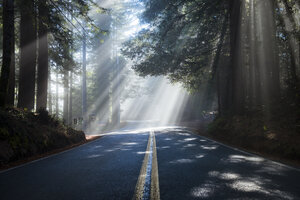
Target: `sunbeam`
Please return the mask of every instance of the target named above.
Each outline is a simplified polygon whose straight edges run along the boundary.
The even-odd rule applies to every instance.
[[[178,85],[173,85],[168,82],[168,80],[162,77],[158,77],[154,78],[150,78],[149,81],[145,80],[144,87],[153,87],[151,90],[151,94],[150,94],[127,100],[125,103],[124,101],[122,118],[123,120],[140,121],[151,122],[157,125],[169,125],[176,122],[180,119],[182,112],[182,108],[185,104],[187,99],[187,92]]]

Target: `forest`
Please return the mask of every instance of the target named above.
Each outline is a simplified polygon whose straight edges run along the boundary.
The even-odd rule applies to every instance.
[[[0,199],[6,200],[35,199],[57,200],[110,199],[157,200],[222,199],[300,199],[300,0],[0,0]]]
[[[0,102],[0,142],[1,148],[0,163],[4,163],[51,150],[60,147],[85,141],[84,133],[88,135],[119,128],[133,121],[141,121],[140,127],[144,126],[143,121],[154,120],[156,125],[184,125],[196,129],[201,134],[225,143],[276,158],[298,162],[300,157],[300,80],[300,3],[296,0],[228,0],[221,1],[201,0],[131,0],[124,1],[88,0],[46,0],[2,0],[0,6],[0,50],[1,55]]]
[[[217,111],[217,115],[214,121],[208,125],[207,136],[256,152],[292,159],[299,160],[299,140],[300,100],[299,95],[300,45],[300,5],[298,0],[276,0],[272,1],[248,0],[216,1],[205,0],[193,1],[163,1],[151,0],[146,2],[146,9],[141,16],[143,21],[150,24],[149,28],[141,30],[138,35],[124,44],[122,53],[134,62],[133,69],[141,76],[166,76],[173,82],[180,82],[191,94],[201,94],[196,106],[200,108],[200,112]]]

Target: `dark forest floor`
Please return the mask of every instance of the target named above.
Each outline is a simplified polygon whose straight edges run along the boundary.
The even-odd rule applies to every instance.
[[[7,108],[4,110],[0,110],[0,169],[4,169],[13,166],[42,157],[65,150],[84,143],[87,142],[85,135],[82,131],[77,131],[63,125],[60,121],[49,115],[47,111],[41,111],[37,113],[25,111],[25,110],[14,108]]]
[[[264,120],[264,117],[238,116],[227,118],[217,118],[212,122],[207,121],[203,122],[199,121],[195,122],[188,122],[180,124],[192,129],[198,134],[236,148],[268,158],[272,160],[276,161],[296,167],[300,168],[300,128],[299,123],[292,120],[287,117],[285,118],[281,117],[271,120]]]

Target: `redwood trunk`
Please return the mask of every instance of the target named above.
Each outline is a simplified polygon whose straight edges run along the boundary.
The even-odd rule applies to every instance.
[[[68,115],[69,99],[69,73],[66,69],[64,72],[64,81],[63,79],[64,85],[64,94],[63,111],[63,119],[65,124],[67,125],[68,123]]]
[[[39,26],[38,35],[39,45],[38,52],[39,50],[38,57],[38,67],[37,88],[37,110],[40,109],[46,109],[47,103],[47,99],[48,79],[48,70],[49,72],[48,65],[48,38],[47,36],[48,32],[47,27],[48,21],[47,19],[48,15],[48,11],[46,5],[44,1],[40,0],[39,3]]]
[[[228,78],[229,78],[229,85],[227,93],[228,97],[227,106],[234,114],[241,114],[243,111],[243,92],[244,86],[242,80],[243,82],[241,75],[241,69],[238,62],[239,58],[239,54],[238,52],[239,48],[240,36],[241,5],[241,1],[239,0],[230,0],[230,56],[230,70]]]
[[[20,66],[19,83],[18,106],[22,108],[26,108],[31,111],[34,107],[35,89],[35,80],[36,64],[37,38],[35,20],[35,8],[33,0],[24,1],[20,7],[21,20],[20,21]]]
[[[14,57],[13,58],[14,50],[14,39],[13,41],[14,35],[14,5],[13,0],[4,0],[3,3],[3,57],[1,73],[0,84],[0,107],[4,107],[9,101],[8,97],[8,91],[11,75],[11,69],[14,62],[13,63]]]

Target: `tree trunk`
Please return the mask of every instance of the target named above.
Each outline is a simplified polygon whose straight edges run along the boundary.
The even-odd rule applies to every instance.
[[[115,126],[119,125],[120,123],[120,97],[121,83],[119,75],[120,71],[119,60],[118,56],[116,54],[116,59],[115,57],[112,73],[112,125]]]
[[[285,21],[285,20],[282,14],[279,15],[279,20],[282,25],[283,26],[282,31],[285,36],[287,36],[289,43],[289,47],[290,59],[291,63],[290,64],[290,68],[286,69],[288,70],[289,78],[290,85],[291,85],[293,89],[296,89],[297,83],[297,70],[296,72],[297,67],[296,58],[297,56],[295,48],[296,45],[295,44],[296,39],[294,34],[291,33],[291,25],[293,25],[293,23],[289,20],[294,20],[290,18],[292,17],[288,17],[289,22]],[[281,9],[277,1],[276,5],[276,9]],[[285,4],[285,9],[289,9],[288,6],[287,1]],[[289,14],[286,10],[286,14],[289,15],[290,13]]]
[[[48,105],[49,113],[51,116],[53,112],[52,105],[52,98],[51,83],[51,79],[50,72],[48,78],[49,78],[48,83]]]
[[[38,4],[39,14],[39,20],[38,39],[39,43],[38,54],[38,66],[37,87],[37,107],[36,105],[37,110],[40,109],[46,109],[47,104],[47,100],[48,78],[48,73],[49,69],[48,64],[48,30],[47,26],[48,22],[48,10],[45,1],[41,0],[39,0]]]
[[[289,37],[291,52],[291,74],[294,84],[297,85],[298,81],[297,69],[296,60],[297,57],[295,49],[293,47],[293,42],[294,42],[292,38],[296,38],[294,39],[297,40],[298,44],[298,55],[299,53],[298,62],[299,67],[300,65],[300,33],[298,33],[298,35],[287,32],[287,33]],[[292,9],[287,0],[283,0],[283,3],[285,7],[286,13],[287,16],[292,27],[292,30],[296,32],[297,30],[297,24],[293,16],[293,12]]]
[[[229,67],[230,62],[229,57],[223,55],[223,56],[220,57],[220,63],[222,63],[222,66],[219,67],[217,71],[217,85],[218,105],[218,114],[221,116],[228,115],[226,114],[230,113],[228,99],[229,101],[228,92],[229,88],[229,84],[230,78],[229,80],[230,65]]]
[[[84,32],[83,41],[83,50],[82,54],[83,58],[82,78],[82,112],[83,124],[82,129],[85,130],[87,125],[87,118],[86,114],[87,110],[87,96],[86,79],[86,36]]]
[[[3,57],[1,73],[0,84],[0,107],[4,107],[9,101],[8,97],[8,89],[10,84],[10,78],[12,78],[11,72],[14,70],[11,70],[11,69],[14,63],[14,56],[13,58],[14,52],[14,1],[12,0],[4,0],[3,3]]]
[[[228,97],[227,106],[234,114],[239,114],[243,113],[244,109],[244,104],[243,106],[244,101],[243,92],[244,87],[242,78],[241,73],[241,67],[239,64],[240,37],[241,9],[241,0],[230,0],[229,8],[230,16],[230,70],[228,76],[228,89],[227,93]]]
[[[27,1],[22,1],[22,5],[20,5],[21,20],[20,21],[20,65],[19,84],[18,103],[18,107],[26,108],[31,111],[34,107],[35,87],[36,58],[37,44],[36,24],[35,9],[34,0],[25,0]]]
[[[69,99],[69,72],[66,70],[64,70],[64,78],[63,82],[64,88],[64,94],[63,111],[63,119],[65,124],[67,125],[68,123],[68,115]]]
[[[12,47],[11,45],[12,50],[10,70],[9,83],[8,88],[7,105],[12,106],[14,106],[15,96],[15,32],[14,21],[11,23],[13,24],[12,26],[13,32],[12,30],[13,37],[11,38],[12,40]],[[14,11],[12,11],[11,14],[14,15]],[[13,0],[11,1],[14,2]]]
[[[56,72],[56,90],[55,103],[55,107],[56,109],[55,110],[57,119],[59,116],[59,107],[58,100],[59,102],[58,91],[59,81],[58,76],[58,72]]]
[[[73,98],[72,94],[73,92],[73,74],[71,70],[70,75],[70,84],[69,99],[69,110],[68,121],[70,126],[72,126],[72,117],[73,119],[72,114],[73,114],[72,111],[73,113],[72,107],[73,101],[72,97]]]
[[[270,69],[271,83],[269,89],[271,90],[271,94],[270,101],[278,101],[280,96],[280,84],[279,65],[279,53],[277,40],[276,35],[276,28],[275,9],[275,4],[274,0],[268,0],[269,4],[270,7],[265,10],[269,11],[269,20],[268,24],[270,25],[269,34],[271,36],[270,41],[271,53],[270,51],[271,57],[272,57],[270,66],[271,70]]]
[[[210,80],[208,82],[207,87],[205,93],[207,94],[203,95],[204,98],[202,102],[204,102],[202,106],[202,110],[207,109],[212,107],[212,104],[215,93],[217,88],[216,87],[216,82],[215,78],[217,74],[217,70],[219,63],[221,54],[228,25],[228,14],[226,14],[224,19],[222,28],[220,34],[220,39],[217,45],[217,48],[216,53],[213,59],[212,68],[212,76]]]

